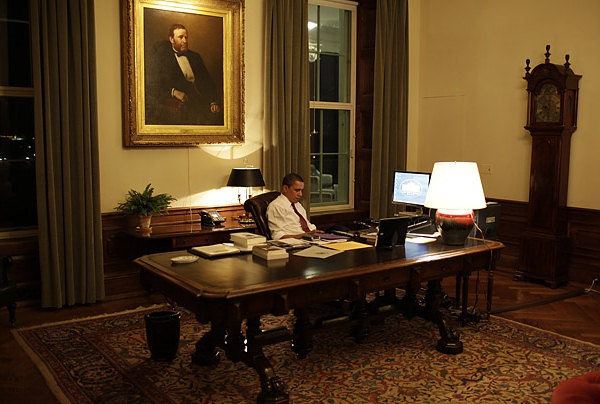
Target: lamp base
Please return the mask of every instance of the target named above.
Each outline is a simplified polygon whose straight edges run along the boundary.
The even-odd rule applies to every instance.
[[[454,212],[448,211],[442,211],[438,210],[436,214],[436,223],[440,231],[444,243],[448,245],[464,245],[466,240],[472,229],[474,224],[473,215],[473,211],[458,211]]]

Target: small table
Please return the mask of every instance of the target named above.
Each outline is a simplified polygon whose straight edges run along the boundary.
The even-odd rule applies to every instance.
[[[257,371],[261,382],[261,392],[258,397],[258,403],[289,402],[284,384],[277,375],[262,350],[262,346],[291,339],[297,356],[302,359],[311,351],[313,328],[308,318],[307,308],[313,305],[338,299],[354,301],[357,325],[354,329],[356,340],[363,340],[368,334],[368,313],[372,310],[366,302],[366,295],[371,292],[401,288],[406,290],[404,298],[399,301],[390,293],[384,294],[383,303],[397,305],[408,316],[421,315],[437,324],[440,332],[437,349],[449,353],[462,353],[462,342],[447,325],[440,310],[441,292],[441,279],[451,276],[462,280],[462,311],[466,315],[468,279],[471,272],[481,269],[489,270],[488,280],[492,282],[495,263],[503,246],[500,242],[479,240],[469,238],[464,246],[448,246],[439,241],[428,244],[409,244],[389,250],[370,248],[347,251],[324,260],[290,255],[288,260],[266,261],[249,254],[213,259],[199,259],[196,263],[181,265],[173,264],[170,259],[183,253],[173,252],[143,256],[134,261],[141,267],[141,281],[146,288],[158,291],[195,313],[197,320],[212,327],[196,344],[192,360],[195,364],[210,365],[218,363],[221,347],[232,361],[242,361]],[[295,327],[291,333],[284,329],[260,330],[260,316],[269,313],[276,315],[287,314],[292,308],[296,317]],[[428,283],[425,308],[421,308],[414,297],[423,281]],[[242,334],[242,320],[247,324],[246,336]]]

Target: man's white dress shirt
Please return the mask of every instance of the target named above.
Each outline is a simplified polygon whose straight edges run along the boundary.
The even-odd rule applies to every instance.
[[[285,195],[281,194],[267,206],[266,214],[272,239],[277,240],[286,235],[292,235],[304,233],[301,226],[299,217],[294,211],[291,203]],[[298,211],[306,220],[310,230],[315,230],[317,227],[308,221],[305,209],[300,203],[296,203],[295,206]]]

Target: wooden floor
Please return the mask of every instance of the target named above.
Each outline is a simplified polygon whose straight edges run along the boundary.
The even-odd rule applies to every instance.
[[[498,269],[495,275],[492,312],[499,316],[577,339],[600,345],[600,294],[583,292],[589,285],[571,284],[554,289],[539,284],[512,280],[512,273],[508,270]],[[0,402],[5,403],[44,402],[53,404],[57,401],[34,364],[13,338],[8,325],[8,314],[4,308],[0,313]],[[116,299],[89,306],[66,308],[59,310],[44,310],[32,305],[24,307],[22,303],[17,309],[17,328],[119,311],[163,302],[162,297],[157,295],[143,295],[133,297]],[[470,286],[470,304],[475,306],[476,311],[485,312],[487,272],[481,272],[478,288],[476,275],[472,276]],[[454,283],[449,280],[444,282],[444,290],[449,292],[454,290]]]

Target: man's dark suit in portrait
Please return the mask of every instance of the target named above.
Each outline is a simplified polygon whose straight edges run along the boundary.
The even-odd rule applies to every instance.
[[[212,79],[200,54],[189,50],[188,43],[187,30],[182,24],[175,24],[170,28],[168,41],[160,41],[153,45],[146,55],[146,77],[145,81],[146,89],[146,98],[145,109],[146,124],[167,125],[223,125],[222,102],[222,90],[217,87]]]

